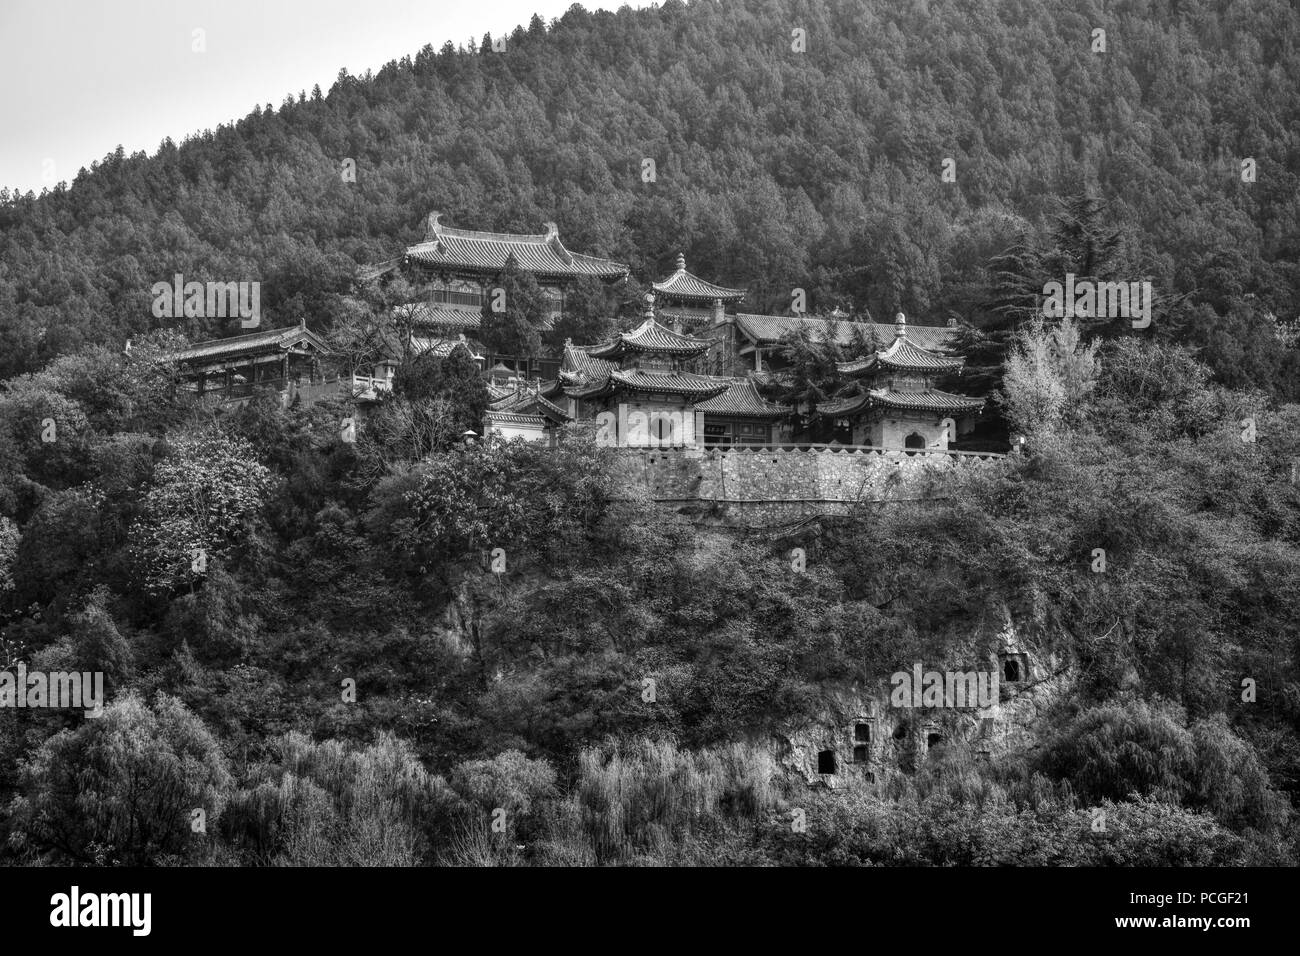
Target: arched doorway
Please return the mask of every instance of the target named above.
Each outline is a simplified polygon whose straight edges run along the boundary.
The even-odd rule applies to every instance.
[[[926,439],[920,433],[914,432],[905,437],[904,447],[908,454],[913,454],[918,450],[923,450],[926,446]]]

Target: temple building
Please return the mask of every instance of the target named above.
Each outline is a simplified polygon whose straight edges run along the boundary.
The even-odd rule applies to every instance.
[[[535,383],[518,385],[512,388],[504,389],[499,386],[491,386],[492,396],[484,417],[484,435],[506,439],[521,438],[528,441],[544,441],[550,445],[557,444],[560,428],[573,418],[541,394],[541,385]]]
[[[566,289],[578,279],[588,277],[610,282],[627,278],[629,266],[603,258],[572,252],[563,245],[555,223],[545,223],[545,232],[537,234],[506,234],[454,228],[441,224],[439,211],[428,214],[424,240],[407,248],[401,257],[363,271],[362,279],[372,279],[398,269],[421,291],[422,301],[399,307],[411,311],[410,319],[422,344],[454,338],[461,333],[472,337],[480,328],[483,310],[499,305],[495,293],[509,264],[535,278],[550,303],[541,331],[547,331],[564,310]],[[531,368],[520,356],[487,356],[490,365],[503,359],[527,378],[545,370]]]
[[[706,375],[695,370],[715,343],[667,328],[657,318],[653,304],[657,296],[649,295],[643,324],[603,345],[583,347],[567,342],[558,378],[543,389],[543,393],[563,406],[574,419],[598,421],[603,430],[597,439],[624,447],[702,447],[711,445],[768,444],[782,438],[779,423],[789,409],[763,400],[749,379]]]
[[[533,276],[550,301],[546,327],[564,311],[566,292],[584,278],[616,283],[630,274],[624,263],[568,251],[552,222],[538,234],[491,233],[448,227],[436,211],[428,216],[424,238],[396,259],[364,271],[363,279],[398,273],[418,290],[419,301],[397,305],[390,322],[379,322],[354,356],[333,355],[320,337],[301,326],[202,343],[172,354],[186,387],[230,401],[244,399],[260,389],[276,389],[284,402],[340,396],[355,400],[362,409],[389,394],[400,362],[425,353],[444,357],[463,346],[487,379],[491,398],[483,420],[483,434],[555,443],[568,423],[593,422],[603,443],[630,448],[718,448],[791,444],[796,417],[790,407],[772,401],[788,383],[784,351],[794,334],[834,343],[857,358],[837,364],[838,380],[851,382],[804,421],[810,435],[831,435],[831,443],[904,451],[945,450],[973,429],[984,400],[941,390],[935,385],[962,370],[965,361],[946,352],[952,328],[908,325],[901,313],[894,325],[852,321],[842,312],[825,317],[764,315],[736,311],[747,291],[718,285],[689,272],[684,255],[677,254],[674,272],[652,285],[641,325],[597,346],[565,343],[562,356],[543,359],[492,354],[479,340],[483,316],[496,307],[504,272],[513,268]],[[342,375],[326,371],[326,356],[345,365]]]
[[[652,283],[656,311],[661,321],[676,331],[692,334],[706,333],[726,320],[726,309],[739,303],[745,297],[745,290],[729,288],[713,284],[688,272],[684,255],[679,253],[676,260],[676,270],[664,280]]]
[[[697,420],[696,404],[724,393],[729,384],[688,370],[709,349],[711,343],[672,331],[657,322],[650,307],[642,324],[632,331],[619,334],[611,343],[579,350],[566,343],[566,359],[559,376],[563,393],[574,403],[581,418],[594,418],[602,428],[597,440],[622,447],[679,447],[696,445],[703,422],[702,412]],[[574,364],[566,369],[571,355]]]
[[[852,443],[894,450],[946,450],[959,434],[972,429],[975,416],[982,410],[984,400],[935,389],[935,379],[960,370],[965,359],[942,355],[919,345],[910,337],[904,314],[898,313],[892,344],[863,358],[837,365],[842,375],[861,380],[860,393],[822,406],[821,412],[852,423]]]
[[[705,446],[761,445],[786,443],[790,442],[790,428],[782,422],[791,410],[786,406],[769,402],[760,396],[752,380],[745,378],[730,378],[725,392],[697,404],[695,410],[703,415],[703,442]]]
[[[835,344],[843,348],[853,345],[856,340],[874,340],[882,345],[894,340],[895,328],[889,324],[846,321],[835,315],[824,317],[784,316],[737,313],[734,317],[735,336],[731,351],[740,366],[756,371],[776,371],[784,367],[785,361],[781,354],[784,342],[803,327],[814,341],[822,341],[827,335],[829,320],[834,322]],[[942,349],[952,335],[952,328],[929,326],[911,326],[910,330],[913,343],[925,349]]]
[[[730,358],[729,313],[745,296],[745,290],[720,286],[687,272],[685,256],[679,253],[676,260],[676,270],[663,281],[652,283],[656,314],[661,322],[675,331],[708,339],[712,344],[700,364],[701,368],[714,374],[729,375],[734,372]]]
[[[325,360],[331,353],[325,341],[303,324],[287,328],[267,330],[201,343],[167,353],[164,357],[174,364],[183,387],[202,397],[214,397],[223,402],[242,402],[261,392],[275,392],[286,406],[296,399],[308,402],[337,395],[341,387],[338,374],[329,369]]]

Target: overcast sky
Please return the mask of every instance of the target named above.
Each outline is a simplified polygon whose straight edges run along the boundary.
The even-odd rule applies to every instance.
[[[527,22],[535,11],[548,21],[563,14],[574,0],[240,0],[0,0],[0,186],[39,191],[45,186],[74,179],[79,169],[123,146],[128,153],[143,150],[153,154],[167,135],[178,143],[187,135],[245,116],[255,104],[279,106],[285,96],[320,85],[326,93],[343,66],[355,75],[419,50],[426,42],[438,49],[447,39],[459,45],[490,31],[495,37]],[[586,9],[618,9],[623,1],[589,0]],[[195,52],[195,30],[201,30],[205,52]]]

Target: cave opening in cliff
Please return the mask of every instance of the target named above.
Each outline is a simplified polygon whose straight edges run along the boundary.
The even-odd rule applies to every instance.
[[[854,738],[856,742],[863,743],[870,743],[870,726],[865,723],[856,723],[854,731]]]
[[[853,750],[853,758],[855,763],[864,763],[868,762],[869,756],[869,748],[865,745],[856,745]]]
[[[1008,658],[1003,665],[1003,674],[1004,680],[1010,683],[1020,682],[1022,679],[1022,673],[1020,661],[1014,658]]]
[[[824,750],[819,752],[818,757],[818,772],[822,774],[833,774],[837,772],[837,765],[835,752],[832,750]]]

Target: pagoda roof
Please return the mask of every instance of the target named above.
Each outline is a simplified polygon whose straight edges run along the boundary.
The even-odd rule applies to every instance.
[[[919,346],[906,336],[897,336],[887,349],[877,351],[871,355],[849,362],[837,363],[837,368],[841,373],[853,375],[879,367],[902,370],[935,372],[956,370],[964,365],[964,358],[943,356]]]
[[[855,327],[865,333],[869,330],[874,330],[880,342],[892,341],[896,331],[894,324],[851,322],[833,316],[819,317],[784,316],[737,313],[735,317],[737,326],[743,334],[759,345],[773,345],[805,326],[815,341],[822,341],[828,320],[836,322],[836,345],[851,346]],[[940,349],[950,340],[953,331],[950,327],[909,325],[908,338],[924,349]]]
[[[727,389],[719,395],[697,403],[694,408],[698,411],[703,411],[712,416],[722,416],[772,418],[781,417],[790,410],[787,406],[768,402],[760,396],[753,382],[747,378],[716,379],[727,383]]]
[[[747,290],[724,287],[711,283],[692,274],[686,270],[684,256],[678,254],[676,271],[662,282],[655,282],[651,284],[655,292],[668,298],[687,301],[699,301],[711,303],[715,300],[726,302],[737,302],[744,298]]]
[[[429,217],[424,241],[408,248],[406,259],[428,267],[500,273],[512,257],[520,270],[529,273],[563,277],[592,276],[602,278],[620,278],[629,274],[629,266],[611,260],[571,252],[561,243],[555,223],[546,223],[546,232],[539,234],[516,234],[485,232],[452,228],[439,223],[440,214],[434,211]]]
[[[615,358],[628,353],[658,353],[685,356],[699,355],[711,347],[712,342],[677,333],[660,324],[652,317],[647,317],[642,324],[630,332],[621,333],[614,341],[591,349],[590,355],[597,358]]]
[[[262,331],[220,339],[206,341],[165,353],[163,358],[169,361],[181,363],[217,360],[232,360],[254,354],[277,351],[287,352],[304,347],[322,353],[328,353],[332,350],[321,337],[302,325]]]
[[[873,389],[861,394],[818,406],[821,412],[833,415],[851,415],[873,408],[893,409],[903,411],[921,411],[958,413],[979,411],[984,406],[984,400],[933,389],[910,391],[891,389]]]

